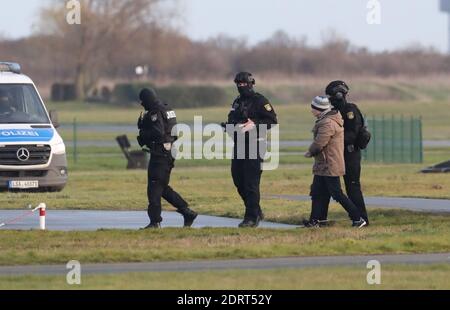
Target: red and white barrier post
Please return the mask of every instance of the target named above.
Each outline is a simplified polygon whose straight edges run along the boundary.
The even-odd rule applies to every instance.
[[[39,212],[39,220],[40,230],[46,230],[46,204],[42,203],[38,206]]]

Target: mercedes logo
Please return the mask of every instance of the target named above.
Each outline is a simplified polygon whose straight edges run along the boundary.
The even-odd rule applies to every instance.
[[[24,148],[20,148],[17,152],[16,154],[18,159],[22,162],[24,162],[28,161],[30,157],[30,153],[28,149]]]

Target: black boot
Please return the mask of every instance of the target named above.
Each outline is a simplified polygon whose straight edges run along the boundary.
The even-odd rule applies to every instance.
[[[156,229],[160,229],[161,227],[161,223],[150,223],[149,225],[141,229],[141,230]]]
[[[265,215],[261,209],[259,215],[260,221],[264,221],[265,219]]]
[[[184,227],[188,228],[192,227],[192,226],[198,215],[197,213],[190,209],[185,209],[187,210],[178,211],[184,218]]]
[[[255,220],[246,218],[240,225],[239,223],[239,228],[257,228],[259,226],[261,219],[258,215],[258,218]]]

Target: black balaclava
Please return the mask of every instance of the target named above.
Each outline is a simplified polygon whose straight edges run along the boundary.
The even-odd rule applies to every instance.
[[[237,74],[235,80],[233,81],[237,84],[244,83],[248,85],[241,87],[237,86],[239,94],[243,97],[249,97],[253,95],[254,93],[254,85],[256,84],[252,74],[248,72],[241,72]]]
[[[340,111],[344,109],[347,104],[347,102],[346,98],[350,90],[348,86],[345,82],[341,81],[333,81],[327,86],[326,90],[326,94],[329,98],[331,103],[334,107]]]
[[[243,87],[238,87],[239,94],[243,97],[249,97],[253,95],[254,93],[254,89],[252,85],[248,85]]]
[[[140,93],[139,97],[141,101],[141,103],[145,110],[150,111],[154,109],[157,105],[159,102],[156,92],[152,89],[144,88]]]
[[[340,111],[344,110],[344,109],[347,104],[346,98],[347,97],[344,96],[340,97],[330,98],[330,101],[333,107]]]

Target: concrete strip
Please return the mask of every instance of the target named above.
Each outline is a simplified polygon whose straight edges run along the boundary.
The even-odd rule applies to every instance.
[[[68,211],[51,210],[50,207],[47,211],[47,228],[51,231],[96,231],[102,229],[113,229],[136,230],[146,226],[149,222],[147,213],[140,211]],[[242,220],[200,215],[194,224],[194,228],[203,228],[207,227],[220,228],[236,228]],[[17,230],[30,230],[39,228],[39,218],[36,213],[30,217],[26,218],[15,224],[5,226],[0,229]],[[163,227],[183,227],[183,220],[182,216],[174,212],[163,212]],[[4,210],[0,212],[0,223],[16,218],[25,213],[24,211],[12,211]],[[263,222],[260,227],[265,228],[291,229],[296,227],[291,225]]]
[[[411,198],[398,198],[376,197],[366,197],[366,204],[370,207],[395,209],[399,209],[413,211],[421,212],[442,213],[450,213],[450,200],[429,199]],[[268,199],[278,199],[296,201],[311,201],[311,198],[308,196],[282,195],[269,195],[265,197]]]
[[[435,264],[450,264],[450,253],[442,254],[393,255],[344,256],[316,257],[303,257],[260,259],[227,260],[209,261],[181,262],[130,263],[122,264],[82,264],[82,274],[109,274],[132,273],[157,272],[185,272],[208,271],[233,270],[260,270],[283,269],[297,269],[302,268],[346,266],[359,266],[366,269],[368,261],[375,260],[379,261],[381,265],[392,264],[424,265]],[[68,271],[65,266],[56,265],[54,266],[30,266],[0,267],[0,276],[6,276],[35,275],[65,275]]]

